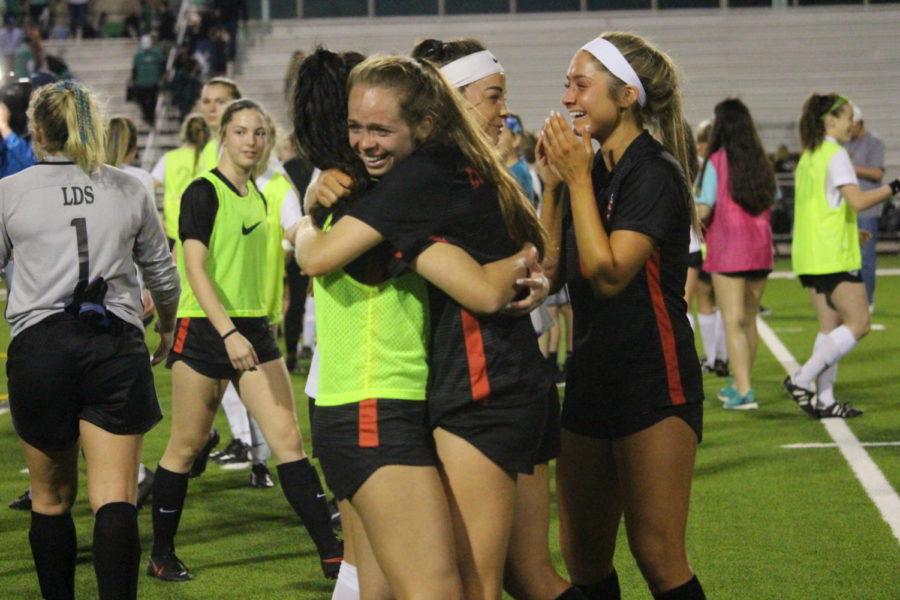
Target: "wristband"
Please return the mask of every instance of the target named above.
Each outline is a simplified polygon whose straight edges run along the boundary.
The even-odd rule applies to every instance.
[[[239,331],[236,327],[231,330],[225,334],[220,337],[224,341],[226,338],[235,333]]]
[[[889,185],[892,195],[896,195],[896,194],[900,193],[900,178],[891,181]]]

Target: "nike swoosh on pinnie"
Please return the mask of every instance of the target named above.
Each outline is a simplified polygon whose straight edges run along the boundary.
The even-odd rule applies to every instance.
[[[246,226],[242,225],[242,234],[245,235],[249,235],[255,228],[259,226],[262,222],[260,221],[248,228]]]

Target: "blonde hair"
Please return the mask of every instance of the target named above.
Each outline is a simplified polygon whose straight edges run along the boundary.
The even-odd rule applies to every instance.
[[[600,36],[618,49],[637,74],[646,92],[646,102],[644,106],[635,101],[630,108],[633,118],[639,127],[647,127],[657,132],[663,145],[674,157],[681,166],[688,189],[692,188],[690,175],[696,168],[689,146],[691,142],[688,125],[684,117],[678,69],[673,60],[642,37],[628,32],[606,32]],[[597,67],[610,75],[610,94],[615,99],[621,99],[627,84],[610,72],[593,55],[587,53]],[[688,199],[693,229],[699,232],[700,226],[694,205],[692,194],[688,193]]]
[[[259,177],[266,171],[268,164],[268,160],[272,153],[275,149],[279,130],[273,118],[266,112],[260,111],[264,123],[266,134],[266,144],[264,152],[261,153],[259,162],[254,171],[254,176]]]
[[[36,126],[40,126],[43,134],[42,144],[35,146],[39,156],[59,152],[72,160],[76,165],[87,173],[94,173],[106,159],[105,139],[106,135],[106,126],[102,111],[94,94],[86,87],[74,81],[67,80],[44,86],[38,89],[28,111],[32,132]]]
[[[179,136],[182,143],[190,144],[194,149],[194,159],[193,166],[196,167],[204,148],[211,138],[211,134],[210,129],[204,117],[201,113],[191,113],[186,117],[181,126]]]
[[[615,45],[637,74],[646,92],[646,104],[642,107],[635,101],[630,108],[637,125],[658,131],[663,144],[681,165],[686,177],[690,170],[689,157],[678,69],[670,57],[639,36],[625,32],[607,32],[599,36]],[[588,53],[597,68],[608,73],[611,81],[610,91],[613,98],[620,99],[627,84],[609,71],[592,55]]]
[[[481,128],[468,113],[468,104],[430,61],[397,56],[371,57],[350,71],[348,90],[355,85],[365,85],[396,91],[402,119],[413,130],[429,116],[433,121],[431,132],[425,143],[457,147],[479,176],[496,187],[499,203],[508,234],[519,248],[526,242],[534,243],[540,255],[544,253],[546,235],[534,211],[518,185],[502,163],[495,148]]]
[[[133,122],[126,117],[118,116],[109,120],[106,139],[106,163],[119,168],[124,162],[126,157],[136,149],[137,145],[137,130]]]

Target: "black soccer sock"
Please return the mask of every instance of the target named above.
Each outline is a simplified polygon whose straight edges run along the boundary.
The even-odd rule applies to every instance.
[[[572,586],[565,591],[554,600],[587,600],[588,596],[576,586]]]
[[[706,596],[698,579],[695,575],[687,582],[673,589],[661,593],[653,594],[654,600],[705,600]]]
[[[339,542],[332,529],[330,522],[330,512],[327,505],[325,494],[316,471],[307,458],[278,465],[277,469],[283,493],[294,510],[300,518],[321,555],[327,555],[335,551]]]
[[[161,557],[174,551],[174,540],[179,524],[187,492],[188,482],[188,474],[180,474],[169,471],[160,465],[157,470],[153,484],[152,501],[153,546],[151,555],[155,557]]]
[[[597,583],[591,584],[576,584],[579,589],[584,593],[588,600],[621,600],[621,592],[617,572],[614,568],[609,575],[604,579]]]
[[[103,505],[96,513],[95,517],[93,541],[93,563],[98,585],[98,595],[100,600],[132,600],[137,598],[138,573],[141,551],[138,529],[137,510],[134,505],[126,502],[116,502]]]
[[[77,543],[74,523],[70,513],[56,516],[45,515],[32,512],[29,539],[42,596],[46,600],[74,600],[74,586],[75,564],[77,548]]]
[[[558,352],[549,352],[546,360],[554,369],[558,367]]]

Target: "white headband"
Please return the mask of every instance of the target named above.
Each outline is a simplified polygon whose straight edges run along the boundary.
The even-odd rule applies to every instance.
[[[454,87],[462,87],[496,73],[504,73],[503,68],[496,57],[489,51],[485,50],[468,55],[453,61],[442,67],[441,71]]]
[[[643,107],[646,103],[646,92],[636,72],[616,46],[604,38],[599,37],[584,45],[581,49],[590,53],[611,73],[626,83],[636,88],[638,92],[638,103]]]

